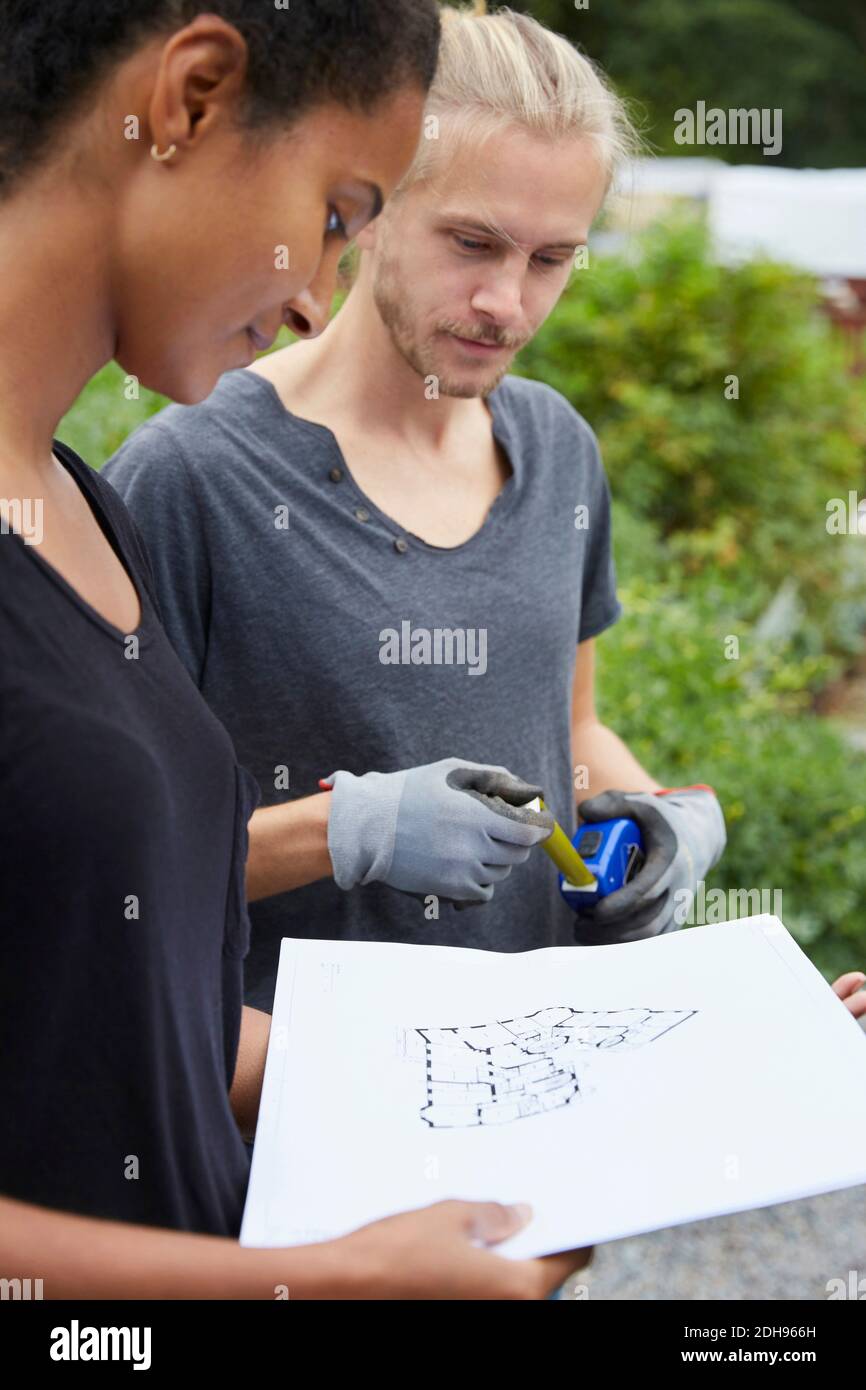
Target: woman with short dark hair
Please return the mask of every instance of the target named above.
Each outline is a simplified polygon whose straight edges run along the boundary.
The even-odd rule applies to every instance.
[[[38,1268],[47,1297],[271,1297],[284,1284],[292,1296],[533,1296],[559,1284],[576,1260],[509,1262],[480,1247],[514,1233],[526,1215],[495,1204],[447,1203],[378,1223],[339,1240],[291,1250],[246,1250],[236,1244],[248,1173],[243,1138],[254,1129],[270,1020],[242,1006],[241,970],[249,933],[244,887],[247,823],[259,792],[235,760],[230,740],[191,684],[160,626],[146,554],[114,490],[54,437],[57,424],[93,374],[115,357],[129,376],[184,403],[206,397],[223,371],[246,364],[286,321],[302,333],[323,327],[341,251],[396,185],[415,153],[424,98],[435,68],[439,28],[435,0],[320,0],[279,6],[272,0],[74,0],[0,0],[0,264],[0,829],[0,1274]]]

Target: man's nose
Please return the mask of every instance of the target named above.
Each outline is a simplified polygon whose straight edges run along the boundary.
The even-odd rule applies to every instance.
[[[471,303],[473,309],[494,319],[501,328],[512,328],[520,321],[522,312],[523,274],[520,268],[515,267],[507,269],[500,268],[491,272],[476,290],[472,298]]]

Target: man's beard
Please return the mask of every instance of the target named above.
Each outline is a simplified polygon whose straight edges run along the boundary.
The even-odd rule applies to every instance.
[[[408,308],[408,296],[399,292],[399,286],[388,259],[383,256],[373,282],[373,296],[376,307],[396,349],[412,369],[423,379],[435,376],[439,395],[465,399],[488,396],[499,384],[509,370],[514,355],[522,343],[505,333],[483,338],[476,331],[449,320],[437,325],[433,335],[424,342],[415,341],[414,321]],[[479,387],[477,382],[447,374],[437,361],[436,345],[439,333],[450,333],[483,342],[495,342],[511,349],[511,355],[495,370],[495,374]]]

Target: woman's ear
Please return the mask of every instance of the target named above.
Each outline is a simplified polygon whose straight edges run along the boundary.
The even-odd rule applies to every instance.
[[[201,14],[167,40],[159,55],[149,110],[149,127],[160,147],[175,143],[182,151],[202,138],[216,120],[225,114],[223,108],[236,105],[246,77],[247,53],[245,41],[234,27],[215,15]]]

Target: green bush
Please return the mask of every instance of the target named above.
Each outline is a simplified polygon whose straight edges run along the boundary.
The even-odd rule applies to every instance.
[[[704,574],[676,588],[656,575],[665,567],[662,545],[647,566],[653,577],[632,572],[620,587],[625,616],[599,642],[599,712],[664,785],[712,784],[720,797],[728,827],[728,849],[708,884],[718,888],[782,890],[784,921],[818,965],[830,974],[866,966],[866,755],[856,753],[833,727],[808,712],[809,692],[822,658],[796,659],[787,643],[758,642],[736,609],[738,594]],[[646,523],[625,521],[618,544],[621,550],[636,537],[648,545]],[[728,660],[731,636],[739,638],[739,655]]]
[[[863,386],[845,374],[840,345],[818,307],[818,291],[812,279],[787,268],[758,260],[728,269],[711,260],[704,228],[692,222],[651,228],[642,240],[640,255],[601,257],[579,272],[551,319],[521,355],[520,370],[557,388],[588,418],[599,436],[614,495],[655,526],[688,573],[712,566],[740,577],[754,617],[788,575],[799,583],[805,612],[802,640],[814,650],[826,647],[844,654],[856,649],[866,602],[866,577],[851,575],[850,547],[827,531],[827,501],[863,487],[866,432]],[[725,398],[726,377],[738,377],[739,399]],[[847,585],[847,605],[840,613],[836,601]]]
[[[112,361],[87,384],[71,410],[58,426],[57,437],[74,449],[90,466],[100,469],[134,429],[166,404],[165,398],[143,388],[136,389],[118,364]]]

